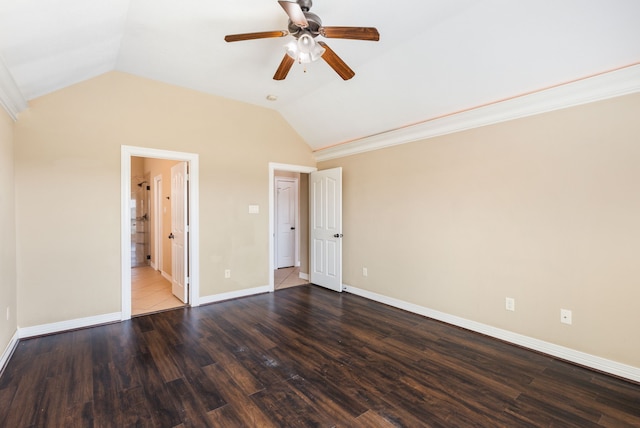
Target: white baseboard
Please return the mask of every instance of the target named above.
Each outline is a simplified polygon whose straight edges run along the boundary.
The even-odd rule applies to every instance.
[[[533,338],[466,319],[441,312],[397,299],[343,284],[343,291],[427,317],[489,336],[574,363],[636,382],[640,382],[640,368],[624,364]]]
[[[640,382],[640,368],[624,364],[512,332],[441,312],[397,299],[343,284],[343,291],[453,325],[489,336],[568,361],[600,371],[631,380],[635,382]],[[49,334],[121,321],[121,312],[100,315],[23,328],[18,329],[0,357],[0,372],[8,361],[20,339]],[[253,288],[201,297],[200,304],[207,304],[242,297],[269,292],[269,286],[262,286]]]
[[[17,339],[20,339],[62,332],[82,328],[122,321],[120,312],[107,314],[40,325],[30,327],[18,328],[17,333]],[[269,292],[269,286],[262,286],[253,288],[224,293],[208,296],[200,297],[199,301],[199,305],[210,303]],[[163,276],[166,275],[163,271]]]
[[[309,279],[309,275],[306,273],[300,272],[299,274],[299,278],[302,279],[303,279],[308,281]]]
[[[172,276],[168,274],[164,271],[160,271],[162,276],[170,282],[172,282]]]
[[[18,332],[17,329],[12,338],[11,338],[4,351],[0,356],[0,373],[2,373],[5,367],[16,348],[19,340]]]
[[[235,291],[200,297],[199,304],[202,305],[233,299],[258,294],[270,292],[270,288],[267,284],[267,286],[263,286]]]
[[[100,315],[52,323],[34,326],[30,327],[18,328],[18,336],[20,339],[55,333],[104,324],[121,321],[121,313],[118,312]]]

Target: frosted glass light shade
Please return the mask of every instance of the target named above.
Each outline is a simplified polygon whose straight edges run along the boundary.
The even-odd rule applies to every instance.
[[[299,63],[309,63],[317,60],[321,58],[325,51],[325,49],[317,43],[311,35],[307,34],[303,34],[297,40],[289,42],[285,47],[287,54]]]

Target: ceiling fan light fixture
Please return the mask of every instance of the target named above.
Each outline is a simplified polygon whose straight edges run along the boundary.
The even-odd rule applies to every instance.
[[[231,34],[224,37],[225,41],[230,42],[281,37],[291,35],[294,40],[284,46],[285,53],[273,77],[277,81],[284,80],[295,62],[305,65],[321,58],[344,80],[350,80],[356,73],[324,42],[314,40],[319,35],[327,38],[378,41],[380,37],[378,30],[373,27],[324,26],[319,16],[310,12],[313,0],[277,0],[288,16],[288,31],[267,31],[238,34]]]
[[[310,63],[321,58],[325,51],[323,47],[319,45],[311,35],[307,34],[303,34],[296,40],[290,42],[285,45],[285,48],[288,55],[299,63]]]

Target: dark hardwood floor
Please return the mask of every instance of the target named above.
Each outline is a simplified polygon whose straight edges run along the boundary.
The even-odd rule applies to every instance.
[[[470,332],[345,293],[340,294],[312,286],[303,286],[191,309],[181,309],[135,318],[130,321],[21,341],[0,380],[0,427],[309,427],[354,426],[371,427],[465,427],[469,426],[542,427],[640,426],[640,385],[613,378]]]

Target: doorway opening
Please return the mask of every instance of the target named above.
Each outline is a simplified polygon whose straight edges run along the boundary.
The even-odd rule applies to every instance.
[[[138,267],[149,266],[151,259],[151,232],[150,227],[151,211],[150,207],[151,195],[150,196],[151,187],[149,184],[149,175],[137,170],[132,163],[131,182],[131,262],[132,268]]]
[[[308,201],[307,202],[308,175],[295,172],[276,171],[274,192],[275,200],[275,223],[274,227],[275,249],[274,289],[276,290],[305,284],[309,281],[306,271],[308,250],[307,225],[306,221]]]
[[[280,174],[284,174],[276,171],[275,184],[275,253],[276,268],[279,269],[300,266],[300,238],[301,226],[300,217],[299,194],[302,193],[304,198],[304,189],[299,189],[300,173],[291,173],[286,176]]]
[[[175,168],[187,169],[186,162],[177,160],[161,159],[133,156],[131,160],[131,178],[132,245],[131,298],[132,316],[147,314],[184,306],[188,301],[181,278],[187,249],[184,245],[175,245],[178,240],[173,239],[174,234],[185,239],[179,232],[184,227],[175,227],[183,222],[176,221],[176,212],[181,219],[185,209],[182,205],[187,199],[180,197],[184,191],[174,194]],[[162,177],[172,178],[163,181]],[[150,181],[153,174],[154,180]]]
[[[269,200],[269,268],[270,291],[308,283],[309,250],[308,243],[308,181],[309,173],[316,171],[315,167],[284,164],[269,163],[269,181],[270,185]]]
[[[132,316],[186,305],[199,306],[199,211],[198,154],[186,153],[127,146],[122,146],[121,155],[122,254],[121,267],[122,310],[121,319],[128,319]],[[143,252],[143,256],[138,256],[138,247]]]

